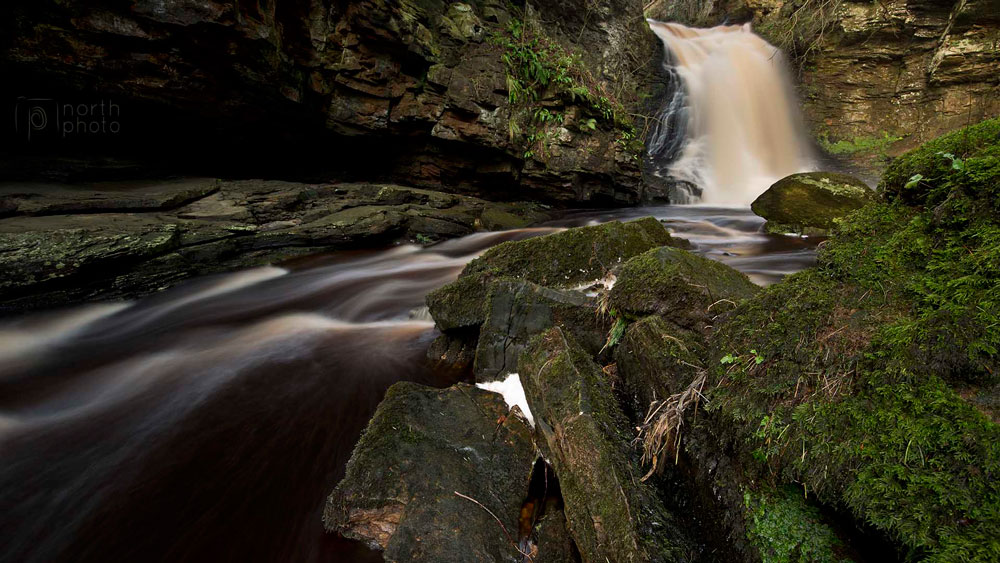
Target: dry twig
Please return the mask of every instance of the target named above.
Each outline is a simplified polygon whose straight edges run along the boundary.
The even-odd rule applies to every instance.
[[[465,499],[474,503],[488,513],[497,522],[512,545],[519,553],[530,561],[534,561],[531,555],[522,551],[516,542],[515,542],[502,522],[495,514],[480,502],[473,498],[455,491],[454,494],[459,497]]]

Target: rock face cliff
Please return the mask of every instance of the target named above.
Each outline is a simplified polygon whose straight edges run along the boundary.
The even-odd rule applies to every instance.
[[[805,114],[819,145],[831,154],[845,158],[872,175],[883,169],[886,161],[940,134],[1000,114],[1000,3],[996,0],[910,0],[862,1],[742,0],[715,2],[684,0],[653,5],[650,16],[708,27],[726,21],[752,21],[756,31],[795,59]]]
[[[155,163],[172,173],[348,180],[387,181],[502,199],[528,198],[560,203],[620,204],[638,201],[641,192],[639,162],[644,123],[636,118],[655,83],[661,55],[637,0],[617,0],[598,5],[580,0],[446,2],[439,0],[364,1],[306,0],[280,1],[147,0],[82,2],[49,0],[17,3],[0,28],[0,69],[8,79],[0,92],[23,125],[6,141],[0,165],[10,175],[35,178],[41,172],[72,178],[100,163],[102,173]],[[64,131],[78,122],[81,105],[85,124],[115,122],[117,131]],[[37,107],[48,113],[43,127],[26,113]]]

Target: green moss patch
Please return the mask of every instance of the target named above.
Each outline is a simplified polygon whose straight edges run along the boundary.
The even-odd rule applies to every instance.
[[[908,204],[933,205],[942,201],[955,191],[962,191],[984,200],[991,200],[995,209],[1000,198],[1000,118],[995,118],[948,134],[928,142],[893,161],[885,172],[879,187],[890,199],[900,199]]]
[[[692,327],[705,322],[713,312],[717,314],[733,307],[739,301],[753,295],[758,289],[745,275],[723,264],[677,248],[663,247],[650,250],[630,260],[623,266],[610,296],[610,304],[614,310],[632,315],[658,314],[668,316],[673,322]]]
[[[852,560],[842,554],[843,544],[833,531],[824,521],[818,510],[806,502],[801,492],[791,487],[785,487],[780,490],[760,493],[744,492],[744,503],[749,516],[747,535],[749,542],[756,547],[764,563],[828,563]]]

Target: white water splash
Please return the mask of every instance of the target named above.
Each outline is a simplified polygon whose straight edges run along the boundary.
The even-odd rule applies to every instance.
[[[535,423],[526,399],[525,393],[518,374],[516,373],[511,373],[502,381],[496,381],[484,383],[477,383],[476,386],[485,390],[501,394],[509,408],[518,407],[525,418],[534,429]]]
[[[684,96],[676,96],[663,110],[659,121],[669,125],[655,136],[651,144],[677,143],[677,134],[683,134],[683,145],[668,171],[671,176],[698,186],[702,191],[700,203],[747,206],[772,184],[783,176],[811,169],[811,155],[800,122],[798,106],[781,52],[751,31],[749,24],[702,29],[649,20],[650,27],[663,42],[667,51],[668,70],[681,78]]]

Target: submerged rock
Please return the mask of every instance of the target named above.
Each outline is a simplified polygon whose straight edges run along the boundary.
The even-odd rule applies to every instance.
[[[844,174],[825,172],[807,172],[790,175],[778,181],[756,199],[751,206],[754,213],[766,219],[765,230],[776,234],[791,233],[810,235],[827,235],[834,226],[834,221],[874,200],[873,191],[862,181]]]
[[[519,414],[510,413],[501,395],[461,384],[441,391],[412,383],[397,383],[390,388],[352,454],[345,476],[327,500],[323,518],[326,529],[363,542],[382,552],[387,561],[513,561],[522,559],[517,546],[520,515],[536,456],[531,429]]]
[[[734,307],[739,301],[755,294],[759,288],[744,274],[726,265],[677,248],[663,247],[647,251],[624,264],[610,293],[610,305],[615,311],[632,315],[656,314],[664,316],[675,323],[688,328],[703,328],[711,317]]]
[[[681,241],[672,238],[664,226],[654,217],[624,223],[612,222],[594,226],[571,229],[562,232],[520,241],[504,243],[492,248],[468,264],[457,281],[428,295],[427,302],[431,314],[442,331],[481,325],[486,318],[489,287],[493,280],[504,278],[519,279],[552,288],[570,288],[597,281],[616,271],[625,261],[652,248],[668,245],[681,245]]]
[[[639,480],[640,470],[630,460],[627,450],[630,438],[625,431],[628,424],[602,371],[581,348],[568,338],[564,329],[555,327],[535,338],[519,359],[521,377],[538,432],[544,439],[547,455],[559,476],[568,526],[584,561],[684,561],[689,545],[682,533],[677,530],[670,515],[651,489]]]

